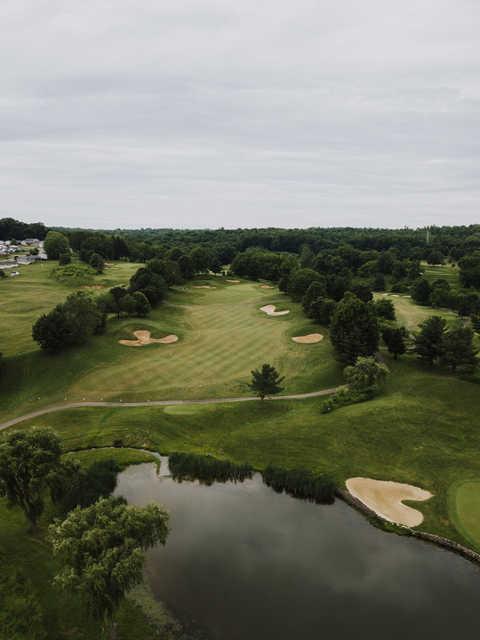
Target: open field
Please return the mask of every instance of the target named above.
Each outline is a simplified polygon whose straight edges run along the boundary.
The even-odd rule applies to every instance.
[[[18,426],[25,428],[34,424],[52,426],[61,436],[67,449],[112,445],[115,440],[121,440],[125,446],[147,447],[163,453],[186,451],[210,454],[238,462],[249,462],[259,469],[271,464],[288,467],[305,467],[314,471],[328,472],[342,485],[348,477],[362,476],[413,484],[434,493],[434,497],[426,503],[414,505],[426,516],[421,528],[469,544],[450,519],[447,496],[449,488],[455,482],[480,476],[480,460],[478,454],[478,416],[480,412],[480,396],[477,385],[421,368],[413,358],[404,358],[397,362],[387,360],[391,372],[385,393],[375,400],[339,409],[327,415],[321,414],[322,399],[268,403],[248,403],[157,408],[82,408],[48,415]]]
[[[447,309],[442,309],[426,306],[421,306],[414,303],[410,296],[397,294],[381,293],[377,293],[374,298],[385,298],[391,300],[395,307],[397,323],[411,331],[416,330],[419,324],[433,315],[442,317],[448,322],[452,322],[459,317],[454,311]]]
[[[286,378],[285,393],[304,392],[337,385],[341,380],[341,369],[332,356],[332,348],[328,339],[309,345],[295,344],[290,337],[318,331],[318,326],[306,319],[299,304],[293,303],[276,290],[263,290],[258,283],[229,284],[219,277],[197,283],[211,283],[212,289],[194,289],[192,285],[170,294],[168,301],[157,309],[146,319],[110,319],[105,335],[94,337],[86,347],[75,349],[53,356],[37,351],[6,360],[0,402],[0,417],[5,418],[26,413],[42,406],[65,401],[102,400],[143,401],[147,400],[226,397],[246,394],[251,370],[267,361],[277,367]],[[176,334],[180,341],[170,345],[154,344],[132,349],[118,343],[118,339],[132,339],[134,330],[149,330],[153,338]],[[290,312],[287,316],[269,317],[259,310],[266,304],[274,304],[281,310],[287,305]],[[328,337],[328,331],[322,328],[321,332]]]
[[[40,315],[49,311],[57,304],[62,302],[74,289],[59,282],[52,276],[52,271],[58,266],[56,262],[41,262],[27,266],[19,267],[20,276],[13,278],[7,278],[0,280],[0,323],[2,330],[0,337],[0,351],[5,356],[19,355],[38,350],[38,345],[33,340],[31,336],[32,325]],[[119,262],[108,266],[103,274],[93,276],[92,285],[98,287],[110,287],[116,284],[126,284],[130,278],[140,265],[132,263]],[[95,292],[102,289],[91,289]]]
[[[458,291],[461,287],[459,276],[459,270],[457,266],[452,264],[440,265],[429,265],[425,262],[422,262],[422,266],[425,278],[431,283],[439,279],[444,279],[449,283],[453,291]]]

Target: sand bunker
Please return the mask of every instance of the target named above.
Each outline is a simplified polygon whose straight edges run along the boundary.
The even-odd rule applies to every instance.
[[[323,335],[318,333],[311,333],[313,334],[309,334],[302,336],[300,336],[292,337],[292,340],[297,343],[304,344],[310,344],[317,343],[323,340]]]
[[[193,288],[200,289],[211,289],[216,288],[215,286],[211,285],[194,285]]]
[[[416,509],[403,504],[403,500],[425,501],[432,497],[431,493],[416,486],[389,481],[381,481],[367,478],[357,477],[346,480],[346,485],[349,492],[373,511],[380,517],[393,523],[410,527],[415,527],[421,524],[424,518],[422,513]]]
[[[260,288],[265,289],[273,289],[274,287],[270,285],[262,284],[261,286],[260,284]]]
[[[276,306],[274,305],[266,305],[260,308],[260,310],[266,314],[270,316],[282,316],[290,313],[290,310],[276,311]]]
[[[230,283],[237,284],[241,282],[240,280],[230,279],[225,280]]]
[[[147,330],[138,330],[132,333],[138,339],[134,340],[118,340],[119,344],[132,347],[139,347],[155,343],[166,344],[170,344],[174,343],[178,341],[178,336],[171,334],[159,339],[151,338],[151,332]]]

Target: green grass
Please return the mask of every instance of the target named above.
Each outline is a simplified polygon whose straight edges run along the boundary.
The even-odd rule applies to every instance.
[[[444,279],[449,283],[453,291],[458,291],[461,287],[459,276],[459,270],[457,265],[448,264],[444,265],[429,265],[425,262],[422,262],[422,268],[426,279],[431,283],[439,279]]]
[[[317,344],[300,345],[293,342],[290,337],[319,330],[318,326],[305,318],[300,305],[291,302],[276,290],[264,290],[256,283],[229,284],[218,278],[211,278],[214,289],[195,289],[191,286],[171,293],[167,302],[158,308],[146,319],[110,319],[105,335],[94,337],[87,346],[53,356],[37,351],[6,359],[0,401],[0,417],[19,415],[48,404],[65,401],[120,399],[124,401],[194,398],[225,397],[247,394],[251,369],[269,361],[286,377],[285,393],[307,391],[334,385],[341,381],[341,369],[332,356],[332,348],[328,338]],[[174,332],[180,339],[178,343],[169,345],[155,344],[139,348],[131,348],[118,344],[119,338],[131,338],[135,329],[149,329],[155,338]],[[291,314],[281,317],[268,317],[258,309],[268,303],[289,307]]]
[[[51,273],[58,267],[57,261],[47,261],[19,267],[20,277],[0,279],[0,324],[2,328],[0,335],[0,351],[6,357],[26,354],[33,351],[38,351],[38,346],[31,337],[32,325],[40,315],[49,311],[57,304],[63,302],[68,295],[78,287],[72,287],[58,281]],[[118,262],[106,268],[105,273],[93,276],[91,284],[86,286],[86,290],[98,291],[120,283],[126,284],[131,276],[138,268],[139,264]]]
[[[418,305],[412,300],[410,296],[398,294],[378,293],[374,295],[377,298],[385,298],[391,300],[395,306],[396,318],[399,325],[403,326],[410,331],[415,331],[423,321],[432,316],[439,316],[443,318],[449,323],[451,323],[458,319],[458,315],[453,311],[446,309],[440,309],[428,306],[424,306]]]
[[[472,479],[454,483],[451,487],[449,493],[449,513],[451,519],[464,538],[469,541],[470,545],[480,551],[480,479]]]
[[[452,483],[480,475],[480,459],[478,455],[478,427],[476,418],[480,413],[480,396],[477,385],[421,367],[412,358],[405,358],[397,362],[387,360],[392,371],[384,394],[371,401],[339,409],[327,415],[321,413],[322,399],[201,406],[196,411],[172,412],[170,407],[130,408],[83,408],[44,416],[22,426],[49,425],[59,433],[67,449],[112,445],[119,438],[126,446],[148,448],[167,454],[176,451],[209,454],[239,463],[247,462],[260,469],[269,464],[290,468],[304,467],[313,471],[330,473],[341,485],[348,477],[360,475],[415,484],[436,494],[433,499],[417,507],[425,514],[423,529],[466,543],[465,538],[450,521],[447,500],[448,489]]]

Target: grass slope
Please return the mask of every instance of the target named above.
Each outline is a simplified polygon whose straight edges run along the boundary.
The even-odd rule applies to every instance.
[[[461,287],[459,276],[459,270],[457,266],[452,264],[440,265],[429,265],[425,262],[422,262],[423,273],[425,277],[430,283],[430,284],[439,279],[444,279],[449,283],[453,291],[458,291]]]
[[[466,480],[454,483],[451,487],[449,493],[449,511],[450,517],[458,530],[471,545],[478,550],[480,550],[480,477],[477,473],[477,479]]]
[[[318,327],[305,318],[300,305],[291,302],[276,290],[264,290],[256,283],[229,284],[219,278],[213,278],[214,289],[196,289],[191,285],[170,295],[168,302],[158,308],[146,319],[110,320],[105,335],[93,338],[87,347],[74,349],[52,357],[38,351],[6,360],[0,399],[0,417],[19,415],[44,405],[64,401],[113,399],[134,400],[224,397],[246,394],[251,369],[267,362],[276,366],[286,378],[285,393],[308,391],[337,384],[341,379],[341,369],[332,357],[332,348],[328,339],[313,345],[298,345],[291,340],[292,336],[318,331]],[[131,348],[117,344],[120,338],[131,338],[135,329],[149,329],[153,338],[175,332],[181,340],[172,346],[155,344],[140,348]],[[270,318],[258,309],[269,302],[281,308],[287,305],[291,312],[288,316]]]
[[[446,309],[440,309],[428,306],[421,306],[414,303],[410,296],[405,295],[382,293],[378,293],[374,295],[376,299],[385,298],[391,301],[395,307],[396,317],[398,324],[404,327],[410,331],[416,330],[423,321],[432,316],[440,316],[450,323],[458,319],[458,315],[454,311]]]
[[[291,468],[300,466],[316,471],[329,472],[341,484],[350,476],[364,475],[375,478],[416,484],[436,494],[433,499],[419,506],[425,516],[424,529],[465,543],[465,539],[450,521],[447,502],[448,487],[453,483],[480,475],[480,460],[478,456],[478,422],[474,418],[480,414],[480,395],[475,384],[420,368],[412,357],[397,362],[387,361],[392,370],[385,394],[372,401],[343,408],[326,415],[321,414],[322,399],[188,407],[146,408],[86,408],[66,411],[35,419],[35,424],[52,426],[61,436],[67,449],[108,445],[121,438],[125,445],[151,448],[160,452],[187,451],[206,453],[238,462],[248,462],[260,469],[270,463]]]

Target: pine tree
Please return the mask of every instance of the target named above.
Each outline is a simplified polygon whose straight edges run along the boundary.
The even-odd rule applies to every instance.
[[[420,332],[415,338],[415,350],[420,359],[431,365],[435,363],[443,354],[444,342],[443,340],[446,328],[446,323],[444,319],[438,316],[432,316],[423,322],[420,326]]]
[[[261,369],[252,370],[252,380],[249,386],[262,401],[267,395],[272,395],[278,393],[284,389],[280,386],[285,377],[281,377],[275,368],[268,364],[263,364]]]

